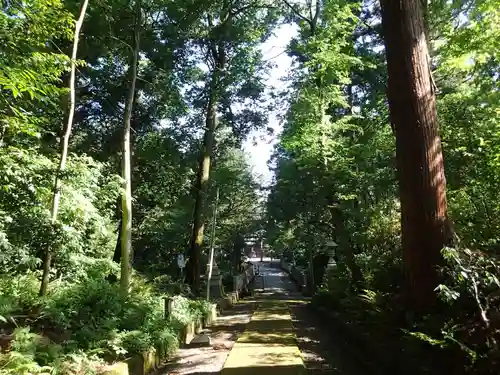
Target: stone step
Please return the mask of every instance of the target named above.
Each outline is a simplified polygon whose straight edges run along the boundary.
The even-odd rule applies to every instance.
[[[207,333],[203,333],[193,338],[189,345],[191,347],[211,347],[212,345],[212,341],[210,335]]]

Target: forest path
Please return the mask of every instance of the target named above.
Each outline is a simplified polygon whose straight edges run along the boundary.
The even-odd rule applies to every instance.
[[[262,277],[256,280],[257,289],[254,297],[241,300],[235,307],[218,318],[215,324],[211,327],[212,347],[204,348],[181,348],[171,363],[158,374],[165,375],[251,375],[255,374],[262,375],[358,375],[367,373],[359,370],[356,362],[348,355],[345,343],[329,327],[327,322],[323,322],[308,306],[309,300],[300,294],[286,272],[280,269],[278,261],[253,259],[254,264],[258,267]]]

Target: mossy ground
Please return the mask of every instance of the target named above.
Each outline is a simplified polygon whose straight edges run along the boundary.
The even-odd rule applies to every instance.
[[[251,319],[244,333],[239,337],[227,359],[222,370],[221,375],[239,375],[254,374],[265,375],[269,374],[276,375],[294,375],[305,374],[305,367],[296,340],[290,311],[287,305],[292,301],[272,299],[263,299],[257,302],[258,307]]]

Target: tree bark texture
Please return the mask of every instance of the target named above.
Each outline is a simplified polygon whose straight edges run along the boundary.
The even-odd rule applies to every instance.
[[[245,246],[245,241],[243,236],[239,234],[233,238],[232,263],[233,265],[233,274],[237,274],[241,271],[240,268],[242,260],[243,250]]]
[[[122,218],[120,218],[118,225],[117,235],[117,239],[114,252],[113,255],[113,262],[117,263],[117,264],[121,263],[121,234],[122,222]],[[120,214],[121,216],[121,211]]]
[[[195,186],[195,191],[196,197],[191,238],[188,256],[188,262],[186,266],[187,278],[187,282],[192,286],[192,290],[196,293],[200,290],[200,283],[201,267],[200,262],[204,236],[204,219],[203,214],[210,175],[211,160],[213,151],[216,127],[217,123],[216,114],[221,78],[226,65],[226,57],[224,43],[222,39],[217,40],[213,39],[208,42],[212,58],[214,64],[211,78],[209,95],[207,103],[205,131]],[[223,23],[230,22],[230,17],[229,6],[227,3],[223,9],[227,10]],[[209,25],[213,27],[211,19],[209,17]]]
[[[390,119],[396,135],[396,156],[400,194],[403,256],[407,282],[408,299],[415,311],[426,312],[435,301],[435,289],[439,282],[438,278],[437,267],[441,262],[441,250],[448,241],[446,187],[441,142],[438,130],[436,102],[428,56],[428,50],[420,0],[381,0],[382,16],[388,71],[388,98],[390,110]]]
[[[67,121],[65,125],[64,135],[61,141],[61,153],[59,165],[55,175],[51,212],[51,221],[55,224],[57,220],[61,193],[61,175],[66,168],[69,144],[69,140],[71,133],[73,123],[75,107],[75,98],[76,62],[79,40],[79,36],[85,16],[88,4],[88,0],[84,0],[80,12],[79,17],[75,24],[73,44],[71,59],[71,68],[69,82],[69,93],[68,104]],[[50,278],[50,274],[52,259],[52,250],[49,245],[46,250],[43,261],[43,272],[39,295],[44,296],[47,291]]]
[[[123,124],[124,128],[123,135],[122,173],[123,183],[122,199],[121,240],[121,264],[120,285],[122,292],[127,293],[130,282],[130,263],[132,235],[132,210],[131,165],[131,120],[135,95],[135,90],[137,75],[137,69],[139,54],[139,41],[141,22],[141,3],[137,0],[132,51],[130,65],[128,72],[130,82],[128,94],[126,99]]]
[[[186,268],[187,274],[187,282],[191,285],[194,292],[198,291],[200,287],[201,263],[201,252],[203,244],[205,226],[203,213],[205,205],[207,188],[209,182],[211,161],[216,127],[216,116],[217,96],[216,89],[218,73],[214,72],[212,76],[212,80],[209,97],[207,105],[206,120],[206,126],[195,187],[196,200],[195,203],[191,240],[188,257],[188,263]]]

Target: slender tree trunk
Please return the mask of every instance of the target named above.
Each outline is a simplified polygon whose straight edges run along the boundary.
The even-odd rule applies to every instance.
[[[217,97],[216,90],[218,73],[214,72],[212,78],[209,101],[208,99],[206,118],[206,126],[195,187],[195,191],[196,197],[192,230],[191,241],[188,258],[188,263],[186,268],[188,283],[191,285],[194,292],[198,291],[200,287],[200,280],[201,268],[200,261],[204,235],[204,221],[203,212],[206,199],[206,195],[210,174],[210,169],[216,125],[216,113]]]
[[[205,198],[210,176],[211,159],[212,157],[216,126],[216,110],[220,87],[221,76],[225,68],[226,62],[225,48],[223,40],[210,40],[210,49],[214,64],[210,85],[210,91],[207,105],[206,120],[206,126],[195,187],[196,198],[192,231],[187,265],[186,269],[187,273],[187,281],[192,286],[192,290],[196,293],[200,290],[200,281],[201,267],[200,263],[202,246],[204,237],[204,219],[203,214],[205,203]],[[211,18],[209,16],[208,23],[213,27]],[[230,22],[230,17],[222,23]],[[229,9],[227,4],[224,9]],[[228,10],[227,17],[231,14]]]
[[[238,274],[240,271],[241,262],[242,258],[242,250],[245,246],[245,242],[243,237],[239,234],[237,234],[233,239],[232,264],[233,262],[233,274]]]
[[[307,288],[309,293],[314,294],[316,289],[315,273],[314,264],[314,245],[309,243],[307,251],[308,257],[308,278],[307,282],[308,282]]]
[[[88,4],[88,0],[84,0],[81,8],[79,17],[75,24],[74,38],[71,59],[71,69],[69,83],[68,116],[63,137],[61,141],[61,155],[58,170],[56,171],[53,192],[51,212],[51,220],[54,225],[57,220],[61,191],[61,173],[65,170],[66,166],[69,144],[69,140],[71,133],[73,123],[75,107],[75,88],[76,62],[80,31],[82,27]],[[50,273],[52,258],[52,250],[49,245],[46,250],[43,262],[43,272],[39,295],[44,296],[47,291],[50,278]]]
[[[390,111],[390,119],[396,134],[396,154],[401,204],[402,241],[405,271],[406,271],[409,301],[416,312],[425,312],[435,301],[435,289],[439,282],[436,266],[441,263],[441,250],[448,241],[446,188],[441,143],[438,128],[435,95],[432,84],[421,4],[420,0],[381,0],[382,15],[388,70],[388,96]]]
[[[124,119],[122,176],[123,180],[122,206],[121,249],[121,268],[120,285],[123,292],[127,294],[130,282],[130,262],[132,237],[131,233],[132,229],[132,209],[131,178],[131,153],[130,136],[131,120],[135,94],[135,88],[137,76],[137,68],[139,53],[139,41],[141,22],[141,3],[137,0],[136,7],[135,24],[134,29],[133,48],[129,70],[130,84],[128,94],[125,105]]]
[[[115,213],[115,217],[118,222],[117,227],[117,236],[115,245],[115,249],[113,255],[113,262],[120,264],[121,260],[121,239],[122,217],[122,197],[123,196],[119,195],[116,200]],[[116,173],[121,173],[122,165],[122,160],[121,159],[116,167]]]
[[[122,220],[121,217],[118,224],[117,239],[113,256],[113,262],[118,263],[116,264],[121,263],[121,232],[122,224]]]

